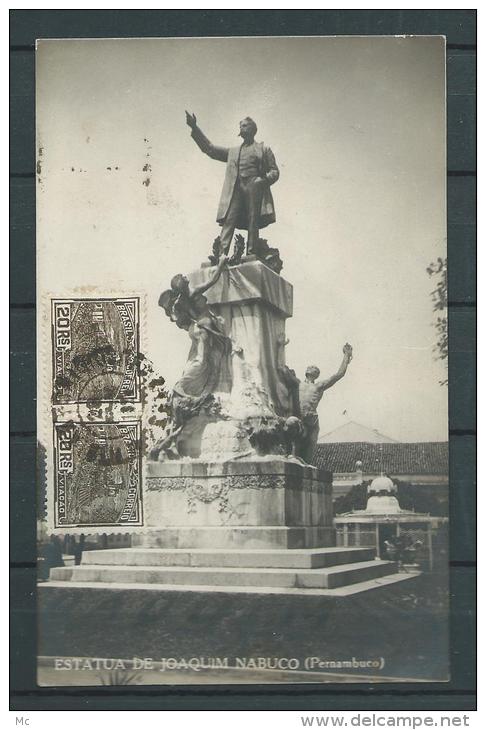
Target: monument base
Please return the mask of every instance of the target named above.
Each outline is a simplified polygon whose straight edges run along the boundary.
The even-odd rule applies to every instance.
[[[146,529],[142,533],[133,535],[132,546],[137,547],[175,549],[238,549],[242,550],[269,549],[292,549],[315,548],[335,545],[335,528],[327,527],[237,526],[239,527],[169,527],[161,529]]]
[[[134,537],[134,544],[138,546],[195,548],[202,547],[274,548],[278,547],[297,548],[335,546],[335,533],[332,523],[332,474],[284,457],[272,456],[223,462],[192,461],[153,462],[148,464],[145,512],[147,530]]]
[[[308,590],[331,591],[393,576],[398,571],[395,562],[375,559],[375,548],[336,547],[332,513],[332,475],[296,460],[275,456],[223,462],[194,461],[152,462],[147,465],[145,516],[146,528],[133,535],[133,548],[84,552],[81,566],[51,569],[51,579],[59,582],[87,584],[114,584],[157,586],[162,591],[172,587],[207,590],[281,590],[293,593]]]

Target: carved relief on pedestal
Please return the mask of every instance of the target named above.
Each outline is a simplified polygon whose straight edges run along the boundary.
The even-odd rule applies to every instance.
[[[179,493],[184,501],[179,503],[181,508],[189,515],[198,515],[198,505],[210,505],[215,503],[218,513],[222,515],[234,513],[235,504],[232,509],[230,502],[232,494],[238,494],[237,501],[241,499],[240,492],[248,489],[260,491],[268,489],[281,490],[285,488],[286,484],[285,476],[281,475],[261,474],[251,474],[237,475],[233,474],[209,477],[151,477],[147,481],[150,494],[159,493]]]
[[[202,484],[202,483],[193,482],[187,490],[187,510],[189,514],[193,514],[197,512],[197,502],[209,504],[217,500],[219,502],[218,507],[218,513],[224,513],[228,511],[228,487],[223,483]]]
[[[260,474],[247,474],[237,475],[233,474],[219,477],[151,477],[147,479],[147,487],[149,491],[184,491],[204,494],[205,492],[212,493],[207,487],[208,479],[211,479],[213,492],[216,485],[221,485],[225,490],[248,489],[278,489],[286,487],[286,477],[282,475]]]

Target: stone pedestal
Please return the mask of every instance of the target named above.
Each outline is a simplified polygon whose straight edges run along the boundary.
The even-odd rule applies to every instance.
[[[230,459],[251,451],[244,426],[251,420],[257,421],[262,418],[286,417],[292,414],[292,399],[279,371],[285,364],[285,348],[277,343],[285,336],[285,320],[292,315],[293,288],[287,281],[259,261],[253,260],[225,269],[216,283],[205,294],[211,309],[219,318],[225,334],[231,341],[232,345],[225,358],[213,396],[221,409],[221,418],[212,418],[202,413],[189,421],[178,439],[178,450],[182,457],[203,458],[209,461]],[[206,284],[214,272],[214,268],[201,268],[189,275],[191,289]]]
[[[218,462],[192,461],[152,463],[148,465],[145,512],[147,529],[139,536],[134,536],[135,544],[148,547],[180,547],[305,548],[331,546],[335,544],[334,530],[332,524],[332,474],[280,457],[269,457],[263,460]]]
[[[292,316],[293,298],[293,288],[284,278],[274,272],[259,261],[251,261],[224,270],[219,280],[205,294],[212,311],[224,321],[225,333],[233,340],[232,371],[229,393],[225,382],[219,393],[229,412],[235,418],[244,417],[249,414],[266,415],[271,411],[280,415],[290,415],[291,406],[288,392],[279,375],[278,368],[284,365],[284,348],[279,348],[276,340],[285,334],[285,320]],[[199,269],[189,276],[191,287],[206,283],[214,269]],[[250,400],[246,391],[249,387],[252,391]]]

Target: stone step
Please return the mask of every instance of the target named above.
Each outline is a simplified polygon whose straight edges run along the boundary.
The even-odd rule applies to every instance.
[[[124,594],[129,595],[135,592],[151,593],[158,592],[167,594],[178,593],[199,593],[208,594],[243,595],[248,594],[255,595],[298,596],[326,598],[346,598],[373,590],[385,589],[417,579],[421,574],[417,571],[412,571],[405,573],[396,572],[384,576],[332,589],[270,587],[254,586],[218,586],[165,584],[155,583],[120,583],[108,585],[104,583],[95,581],[72,582],[68,580],[50,580],[39,585],[38,591],[53,591],[66,589],[78,591],[84,594],[87,589],[99,592],[109,591],[116,595]]]
[[[286,550],[282,549],[241,550],[235,549],[173,549],[137,548],[87,551],[83,552],[82,565],[163,566],[201,567],[272,568],[319,568],[373,560],[375,556],[375,548],[355,548],[336,547],[332,548]]]
[[[296,570],[283,568],[201,568],[172,566],[168,567],[113,566],[83,565],[72,568],[52,568],[50,579],[60,581],[116,583],[145,583],[216,586],[220,585],[301,588],[335,588],[396,573],[396,563],[390,561],[372,560],[325,568],[305,569]]]

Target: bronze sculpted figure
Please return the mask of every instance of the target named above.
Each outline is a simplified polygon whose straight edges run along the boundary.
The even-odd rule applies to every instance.
[[[192,131],[191,135],[201,150],[213,159],[226,162],[226,174],[217,214],[217,222],[223,227],[220,236],[222,254],[228,254],[235,228],[248,230],[247,254],[256,253],[259,239],[259,230],[271,223],[275,222],[275,211],[270,186],[279,179],[279,171],[272,150],[262,142],[255,142],[255,135],[257,131],[257,125],[251,118],[247,117],[241,121],[239,134],[243,139],[241,146],[229,148],[213,145],[197,125],[195,115],[186,111],[186,122]]]
[[[166,448],[179,434],[187,421],[204,409],[212,407],[214,391],[229,382],[229,359],[232,348],[231,339],[225,334],[223,321],[210,309],[204,293],[217,282],[227,262],[227,256],[222,256],[213,274],[207,283],[191,289],[187,277],[181,274],[174,276],[171,281],[171,287],[160,295],[159,304],[164,310],[166,314],[178,327],[187,331],[191,340],[191,346],[187,362],[181,377],[174,387],[171,398],[173,431],[166,443],[156,445],[156,451]]]
[[[292,393],[293,415],[301,420],[303,427],[303,432],[296,454],[308,463],[312,462],[313,455],[319,433],[319,418],[317,412],[317,408],[324,392],[331,387],[344,376],[353,355],[352,345],[346,343],[343,348],[344,355],[340,367],[334,375],[324,380],[317,380],[320,374],[319,368],[313,365],[307,367],[304,381],[301,381],[289,367],[280,368],[280,373]],[[279,346],[284,347],[288,342],[283,336],[278,342]]]

